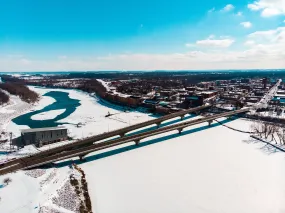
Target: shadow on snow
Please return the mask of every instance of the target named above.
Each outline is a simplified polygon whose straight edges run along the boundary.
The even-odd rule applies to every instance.
[[[93,161],[119,154],[124,152],[133,150],[137,149],[154,144],[166,141],[174,138],[178,138],[187,135],[197,132],[216,127],[221,125],[232,121],[238,119],[236,116],[235,118],[231,119],[232,120],[227,119],[219,123],[211,124],[211,126],[208,126],[208,125],[189,130],[184,131],[180,134],[176,133],[158,138],[149,140],[144,142],[141,142],[138,146],[134,144],[135,145],[129,145],[129,146],[116,149],[102,153],[96,154],[95,153],[91,156],[84,157],[84,161],[76,160],[69,160],[61,162],[55,164],[56,167],[62,167],[70,165],[72,163],[80,164]]]

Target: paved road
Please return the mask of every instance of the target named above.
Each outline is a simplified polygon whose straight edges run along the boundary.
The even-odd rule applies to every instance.
[[[141,133],[116,139],[110,141],[106,141],[93,144],[86,147],[83,147],[73,150],[66,151],[55,154],[51,156],[42,157],[34,156],[30,158],[27,158],[16,161],[10,165],[6,165],[0,168],[0,175],[1,175],[21,169],[26,169],[35,167],[49,163],[74,157],[79,156],[83,156],[89,153],[100,150],[130,142],[135,142],[138,146],[140,140],[156,135],[175,130],[179,130],[179,134],[184,128],[194,125],[206,122],[211,122],[216,119],[223,117],[228,117],[236,114],[248,112],[251,108],[244,108],[239,110],[227,112],[216,115],[209,116],[204,118],[197,119],[173,125],[164,127],[157,129]]]

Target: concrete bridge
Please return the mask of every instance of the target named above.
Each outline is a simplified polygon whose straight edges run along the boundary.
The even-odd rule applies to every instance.
[[[92,152],[97,151],[108,148],[131,142],[133,142],[138,146],[141,140],[153,136],[172,131],[177,130],[179,134],[187,127],[206,122],[210,125],[216,119],[224,117],[230,117],[237,114],[249,112],[250,108],[244,108],[242,109],[223,113],[206,117],[180,123],[173,125],[160,128],[153,130],[147,131],[142,133],[126,136],[108,141],[99,142],[91,145],[72,150],[66,150],[62,152],[58,152],[50,156],[46,155],[41,155],[41,153],[33,156],[15,160],[10,162],[0,167],[0,175],[1,175],[21,169],[27,169],[32,168],[54,162],[66,159],[73,157],[79,157],[81,158],[86,155]]]
[[[275,96],[282,81],[282,79],[279,79],[275,85],[264,95],[260,101],[253,106],[254,109],[267,108],[268,106],[268,102],[273,99],[274,95]]]
[[[123,137],[129,132],[152,125],[156,124],[158,128],[159,126],[160,128],[161,123],[165,121],[173,118],[180,117],[182,121],[182,119],[186,116],[185,115],[193,113],[199,114],[199,112],[206,109],[211,107],[211,105],[206,105],[202,106],[185,110],[181,110],[181,111],[160,117],[156,119],[154,119],[133,125],[112,131],[93,136],[83,139],[79,140],[75,142],[58,147],[54,148],[34,154],[30,157],[24,157],[20,159],[17,159],[13,161],[5,163],[5,166],[9,166],[15,163],[16,162],[22,162],[27,159],[29,159],[32,157],[36,158],[48,156],[56,154],[61,152],[79,148],[83,146],[87,146],[92,144],[95,142],[108,139],[115,136],[119,136]],[[0,164],[0,168],[1,170],[1,166]]]
[[[81,158],[92,152],[116,146],[133,141],[137,146],[142,139],[167,132],[177,130],[180,135],[184,128],[194,125],[206,122],[210,125],[216,119],[223,117],[230,117],[237,114],[244,113],[261,108],[265,107],[272,98],[275,95],[282,80],[280,79],[259,102],[250,108],[241,108],[243,109],[218,114],[206,117],[160,128],[133,135],[127,136],[125,134],[131,131],[155,124],[156,124],[158,128],[163,121],[177,117],[181,117],[181,121],[186,114],[198,112],[207,108],[211,107],[211,105],[207,105],[177,112],[155,119],[106,133],[101,134],[72,143],[35,154],[31,156],[17,159],[0,165],[0,175],[16,171],[20,169],[25,169],[32,168],[61,160],[79,156]],[[117,135],[122,137],[113,140],[100,142],[101,141]]]

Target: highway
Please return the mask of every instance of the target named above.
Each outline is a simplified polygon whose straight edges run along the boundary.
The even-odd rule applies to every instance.
[[[32,155],[36,157],[36,156],[41,157],[58,153],[64,151],[79,147],[84,145],[93,144],[94,142],[110,138],[116,136],[120,135],[121,137],[125,136],[125,134],[131,131],[135,130],[155,124],[159,126],[162,122],[176,117],[183,117],[187,114],[203,110],[204,109],[211,107],[211,105],[206,105],[202,106],[181,111],[167,115],[161,117],[133,125],[119,129],[112,131],[93,136],[83,139],[77,141],[72,143],[61,146],[44,151]],[[21,158],[24,159],[26,158]]]
[[[223,113],[206,117],[184,122],[152,130],[137,134],[126,136],[108,141],[100,142],[85,147],[81,147],[77,149],[71,150],[65,150],[61,152],[56,153],[50,156],[45,156],[47,155],[41,156],[40,154],[29,157],[24,158],[13,161],[0,167],[0,175],[7,174],[7,173],[16,171],[20,169],[27,169],[32,168],[54,162],[78,156],[83,156],[95,151],[96,151],[112,147],[131,142],[135,142],[138,146],[141,140],[152,136],[161,134],[167,132],[177,130],[180,134],[184,128],[198,124],[204,123],[205,122],[209,122],[209,126],[213,120],[223,117],[229,117],[238,114],[248,112],[251,108],[244,108],[242,109]]]
[[[259,102],[254,105],[254,107],[255,109],[266,108],[268,107],[268,102],[275,96],[282,81],[282,79],[279,79],[276,83],[263,97]]]
[[[32,157],[38,158],[42,157],[49,156],[65,151],[76,149],[79,147],[93,144],[95,142],[107,139],[116,136],[120,135],[121,137],[125,136],[126,133],[145,127],[155,124],[159,127],[159,126],[162,122],[176,117],[180,117],[182,118],[187,114],[200,111],[205,109],[211,107],[211,105],[203,105],[205,106],[200,106],[198,107],[180,111],[178,112],[163,116],[156,119],[154,119],[133,125],[123,128],[93,136],[76,141],[72,143],[57,147],[38,153],[32,155]],[[14,165],[17,163],[19,163],[31,158],[30,155],[29,157],[25,157],[17,159],[7,162],[3,165],[0,165],[1,166],[10,167],[8,166]]]

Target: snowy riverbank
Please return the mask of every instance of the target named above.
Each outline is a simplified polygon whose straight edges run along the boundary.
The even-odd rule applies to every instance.
[[[18,97],[13,95],[10,95],[10,102],[4,106],[1,106],[0,111],[0,132],[3,132],[1,139],[1,140],[8,139],[9,139],[9,133],[12,132],[13,136],[14,137],[18,137],[20,134],[20,129],[26,129],[30,127],[26,126],[19,126],[13,123],[12,119],[18,116],[29,112],[32,111],[41,109],[51,104],[55,101],[52,97],[42,96],[43,92],[40,97],[39,101],[33,104],[29,104],[23,101]],[[2,148],[6,148],[6,144],[2,144]],[[36,93],[40,90],[35,89]]]
[[[18,137],[20,134],[20,129],[26,129],[29,127],[25,126],[18,126],[14,124],[11,120],[16,117],[20,115],[24,114],[30,111],[40,109],[54,102],[54,99],[49,97],[41,96],[39,101],[33,104],[29,104],[23,101],[18,97],[13,95],[9,95],[10,99],[9,103],[4,105],[0,106],[0,132],[1,136],[0,140],[9,140],[10,137],[9,134],[11,131],[13,135],[13,137]],[[7,143],[3,143],[1,144],[0,145],[0,149],[5,149],[9,148],[9,144]]]
[[[22,113],[14,114],[8,114],[9,110],[13,109],[11,106],[1,109],[5,111],[7,118],[5,122],[5,128],[3,128],[6,133],[6,138],[8,138],[8,133],[12,132],[14,137],[19,137],[22,129],[28,129],[29,127],[25,125],[16,125],[11,119],[21,114],[43,109],[45,107],[54,103],[56,100],[48,96],[43,96],[43,95],[53,91],[66,92],[71,99],[75,99],[80,101],[80,106],[78,106],[74,112],[67,117],[56,122],[63,123],[67,123],[63,125],[68,129],[68,135],[74,139],[78,139],[98,134],[120,128],[140,122],[152,119],[149,114],[132,110],[126,112],[124,108],[101,100],[96,97],[84,92],[76,90],[58,89],[45,88],[30,86],[29,88],[39,94],[41,98],[38,103],[31,105],[26,104],[28,106],[24,109],[18,110],[17,111]],[[66,110],[62,109],[63,110],[52,110],[35,114],[30,118],[34,120],[40,120],[51,119],[64,112]],[[68,143],[71,141],[64,141],[64,142],[52,144],[39,149],[42,150]],[[9,143],[2,144],[2,149],[10,149]],[[15,97],[18,102],[24,104],[19,98]],[[105,117],[109,112],[113,116]],[[16,153],[7,157],[15,157]],[[17,106],[22,106],[18,104]]]

